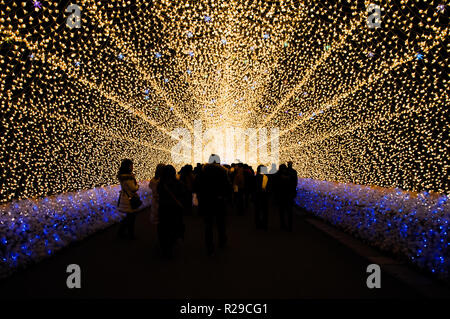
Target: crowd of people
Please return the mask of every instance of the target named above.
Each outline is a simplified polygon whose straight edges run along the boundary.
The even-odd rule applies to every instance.
[[[150,210],[150,223],[157,225],[158,238],[163,256],[171,259],[173,247],[178,239],[184,239],[185,227],[183,220],[186,215],[198,214],[204,219],[206,252],[210,256],[215,253],[214,232],[217,228],[219,248],[225,248],[227,242],[226,217],[229,206],[241,216],[248,212],[250,205],[254,207],[254,220],[256,228],[268,231],[269,221],[268,215],[270,202],[273,202],[279,213],[280,229],[292,232],[293,226],[293,206],[296,195],[297,173],[292,166],[292,162],[281,164],[277,170],[272,166],[270,173],[264,165],[258,165],[256,174],[251,166],[240,162],[229,165],[221,165],[219,155],[212,154],[207,164],[197,164],[194,169],[191,164],[183,166],[179,172],[171,165],[158,164],[155,170],[155,175],[148,184],[152,192],[152,204]],[[126,214],[119,227],[119,237],[123,238],[134,239],[134,228],[136,213],[141,210],[142,203],[137,193],[139,187],[133,172],[133,162],[129,158],[122,161],[117,175],[121,186],[121,190],[118,202],[118,209]]]

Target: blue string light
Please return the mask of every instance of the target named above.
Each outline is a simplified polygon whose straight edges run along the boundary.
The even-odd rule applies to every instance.
[[[399,189],[377,189],[366,186],[300,178],[298,184],[298,191],[296,201],[299,206],[303,207],[314,214],[384,250],[388,250],[398,255],[406,257],[420,267],[436,273],[443,277],[448,277],[450,273],[450,261],[445,257],[449,254],[448,223],[450,216],[450,207],[447,203],[447,195],[432,196],[429,192],[422,192],[416,197]]]
[[[0,278],[8,275],[19,266],[38,261],[50,255],[75,240],[80,240],[92,233],[120,220],[124,216],[116,208],[119,186],[108,186],[103,188],[77,192],[76,196],[71,193],[36,200],[27,199],[0,206],[0,248]],[[148,189],[148,182],[141,182],[139,192],[145,206],[149,205],[151,193]]]

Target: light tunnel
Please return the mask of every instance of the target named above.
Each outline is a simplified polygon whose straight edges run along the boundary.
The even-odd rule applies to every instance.
[[[450,216],[449,189],[448,5],[437,1],[264,1],[257,0],[197,1],[33,1],[0,2],[1,151],[0,162],[0,273],[4,277],[120,220],[116,205],[119,188],[116,175],[121,159],[132,158],[144,205],[150,205],[152,195],[147,185],[159,163],[171,164],[178,170],[185,164],[206,163],[211,153],[220,155],[223,165],[242,161],[252,166],[282,164],[291,161],[299,176],[296,203],[311,214],[379,248],[398,255],[434,276],[448,280],[450,261],[448,232]]]

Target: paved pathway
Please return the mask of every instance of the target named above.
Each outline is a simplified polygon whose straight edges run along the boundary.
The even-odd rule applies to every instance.
[[[0,298],[92,298],[212,298],[274,298],[279,299],[322,298],[422,298],[420,294],[388,274],[382,274],[382,289],[368,289],[366,285],[366,268],[371,262],[304,220],[303,216],[294,216],[294,233],[280,231],[277,217],[273,208],[270,212],[270,228],[268,232],[255,229],[251,212],[243,216],[230,215],[228,219],[229,247],[225,250],[208,259],[204,249],[202,220],[196,216],[186,217],[186,238],[184,243],[176,247],[174,260],[168,261],[160,259],[155,229],[149,224],[147,210],[137,217],[137,241],[121,240],[116,237],[117,224],[67,248],[48,259],[8,278],[0,283]],[[82,288],[71,290],[66,287],[66,267],[70,264],[79,264],[82,271]]]

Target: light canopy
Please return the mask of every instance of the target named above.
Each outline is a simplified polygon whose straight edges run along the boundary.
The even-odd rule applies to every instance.
[[[38,196],[116,183],[115,175],[121,158],[134,158],[138,179],[150,179],[157,162],[172,162],[171,149],[178,141],[171,136],[175,128],[186,128],[193,134],[194,120],[201,120],[206,129],[214,127],[280,128],[280,161],[292,160],[301,177],[388,187],[395,186],[407,190],[449,192],[448,85],[448,6],[440,1],[381,1],[381,28],[371,28],[367,25],[369,1],[146,1],[76,1],[81,10],[81,28],[69,28],[66,23],[68,1],[0,1],[1,49],[0,53],[1,101],[1,201]]]

